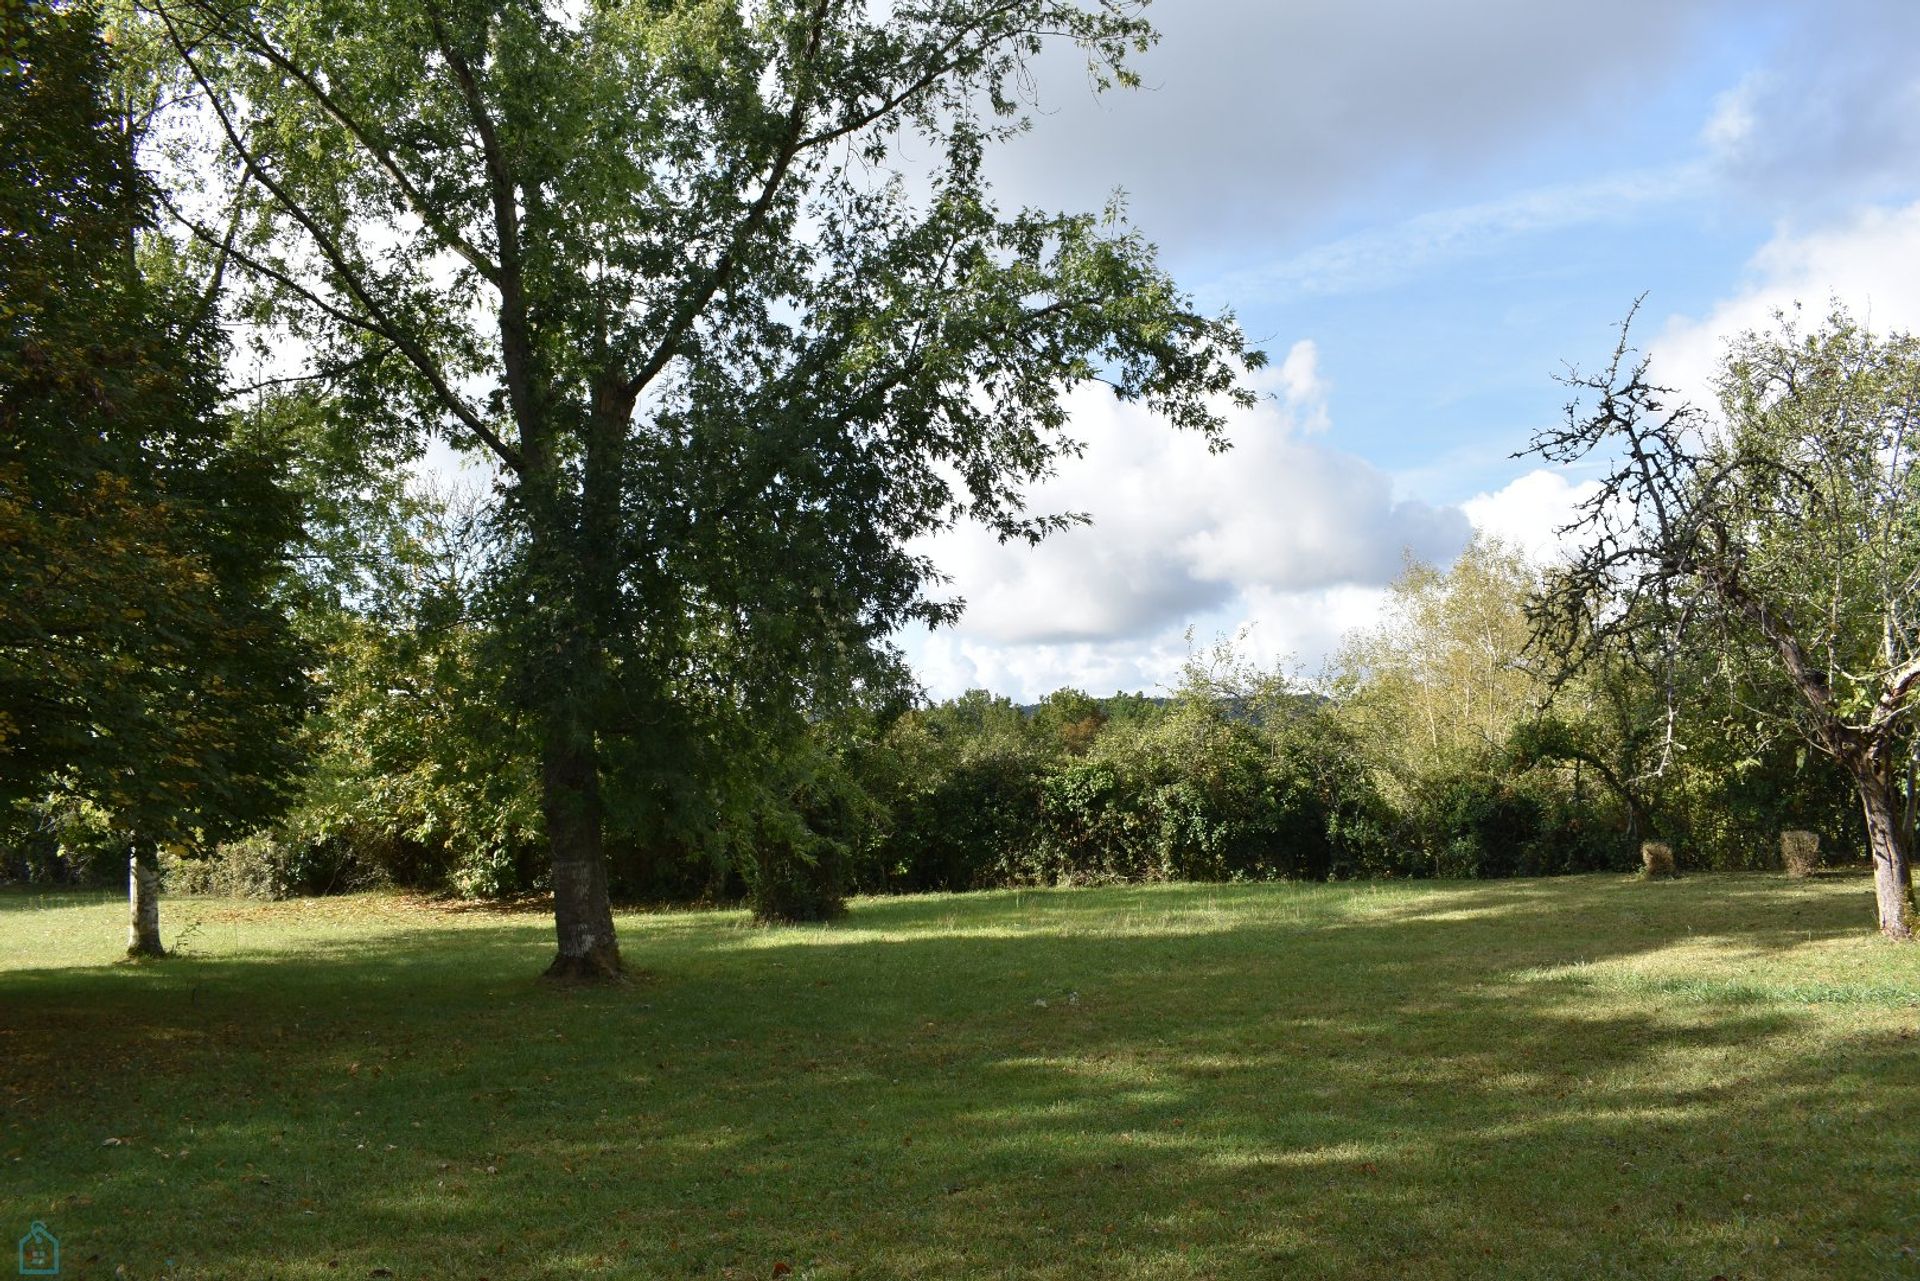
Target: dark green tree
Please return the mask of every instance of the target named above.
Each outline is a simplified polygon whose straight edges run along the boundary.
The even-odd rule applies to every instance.
[[[1239,369],[1258,360],[1229,318],[1198,315],[1119,217],[1000,210],[982,174],[988,148],[1026,125],[1015,94],[1046,39],[1078,43],[1101,84],[1131,81],[1124,59],[1152,40],[1138,0],[916,0],[877,10],[836,0],[527,5],[506,0],[147,0],[145,7],[199,94],[189,109],[233,177],[205,212],[183,194],[178,213],[208,245],[226,243],[225,198],[246,190],[263,202],[234,251],[328,354],[354,353],[354,379],[387,405],[484,453],[498,469],[509,548],[496,583],[510,630],[511,685],[534,726],[555,901],[558,977],[619,972],[604,856],[607,762],[632,754],[667,761],[720,725],[750,725],[779,742],[869,681],[896,626],[952,618],[958,604],[930,598],[931,568],[908,541],[965,517],[1034,540],[1069,518],[1022,511],[1021,487],[1072,451],[1062,393],[1093,379],[1217,440],[1221,398],[1244,397]]]
[[[151,209],[150,191],[134,162],[130,119],[113,105],[108,52],[88,7],[39,4],[9,8],[0,84],[0,584],[0,803],[14,806],[55,791],[94,802],[130,844],[134,911],[131,951],[159,952],[155,867],[160,846],[202,847],[267,812],[280,797],[303,680],[278,591],[284,548],[297,531],[297,509],[275,482],[280,460],[249,445],[222,410],[212,292],[192,286],[185,263],[138,238]]]

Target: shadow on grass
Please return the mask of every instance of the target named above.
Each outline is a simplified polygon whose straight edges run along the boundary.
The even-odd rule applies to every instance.
[[[299,953],[193,958],[164,966],[0,974],[0,1086],[21,1126],[0,1150],[6,1202],[62,1233],[75,1276],[188,1277],[713,1275],[910,1276],[1229,1276],[1815,1276],[1912,1274],[1911,1136],[1920,1120],[1909,1017],[1751,1001],[1703,1001],[1530,977],[1553,967],[1626,961],[1705,941],[1758,964],[1864,932],[1848,887],[1791,895],[1758,877],[1645,886],[1601,876],[1554,882],[1419,887],[1163,887],[863,901],[842,925],[782,932],[692,916],[623,919],[625,952],[656,979],[614,991],[553,991],[532,980],[552,946],[544,922],[516,919],[299,940]]]

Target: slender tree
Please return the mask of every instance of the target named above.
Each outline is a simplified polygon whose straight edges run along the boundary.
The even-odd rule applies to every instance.
[[[1670,656],[1647,666],[1678,673],[1683,650],[1703,645],[1722,684],[1754,719],[1783,721],[1851,776],[1864,815],[1874,868],[1880,931],[1892,940],[1913,938],[1908,842],[1898,800],[1912,750],[1915,691],[1920,682],[1920,344],[1908,335],[1877,336],[1839,310],[1811,329],[1787,313],[1770,332],[1742,334],[1730,343],[1718,371],[1719,414],[1683,403],[1651,381],[1648,363],[1622,339],[1603,374],[1571,377],[1577,396],[1562,427],[1536,437],[1534,449],[1552,462],[1602,459],[1607,474],[1575,526],[1585,549],[1541,601],[1540,636],[1569,669],[1610,646],[1635,646]],[[1669,681],[1669,704],[1685,694]]]
[[[982,173],[988,147],[1026,125],[1016,96],[1044,40],[1076,42],[1100,85],[1131,81],[1124,59],[1153,38],[1136,0],[917,0],[877,7],[845,0],[671,0],[530,4],[517,0],[144,0],[197,98],[179,136],[210,143],[230,177],[212,201],[178,196],[175,213],[205,243],[229,243],[219,211],[240,191],[261,201],[233,251],[325,351],[359,353],[353,376],[385,402],[483,453],[496,466],[512,551],[498,584],[512,624],[512,682],[536,727],[559,947],[550,974],[599,978],[620,971],[602,849],[606,762],[702,712],[804,718],[812,692],[856,685],[899,624],[951,618],[958,605],[929,597],[930,566],[907,541],[964,517],[985,521],[1006,537],[1038,538],[1070,518],[1022,511],[1021,488],[1071,451],[1062,393],[1095,378],[1214,439],[1249,353],[1231,319],[1198,315],[1119,218],[998,210]]]
[[[202,846],[271,808],[287,771],[289,733],[303,682],[275,585],[297,512],[276,481],[277,460],[235,436],[235,423],[220,412],[212,294],[169,254],[145,252],[136,235],[152,210],[151,193],[135,164],[126,112],[114,109],[108,52],[88,7],[40,4],[10,9],[0,88],[0,584],[0,804],[66,791],[99,805],[130,846],[131,952],[158,953],[157,852],[162,845]]]
[[[1403,778],[1439,762],[1463,760],[1501,748],[1512,729],[1532,713],[1545,688],[1520,661],[1529,637],[1523,607],[1539,576],[1522,551],[1477,532],[1454,564],[1444,570],[1411,561],[1391,585],[1382,622],[1348,636],[1337,659],[1342,718],[1373,745],[1372,753]]]

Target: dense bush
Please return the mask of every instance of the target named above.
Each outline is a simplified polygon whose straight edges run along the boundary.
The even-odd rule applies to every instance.
[[[8,810],[0,824],[0,849],[4,849],[0,879],[39,884],[95,888],[126,884],[128,851],[126,837],[113,829],[104,810],[79,798],[56,795]]]
[[[1574,790],[1558,773],[1537,768],[1515,773],[1490,762],[1431,774],[1416,781],[1404,819],[1412,844],[1423,850],[1426,874],[1460,878],[1501,878],[1626,869],[1636,855],[1621,807],[1603,794]]]
[[[355,857],[351,847],[339,842],[308,843],[264,832],[221,844],[205,856],[178,855],[162,858],[166,889],[172,893],[276,900],[365,888],[370,882],[367,870]]]
[[[982,693],[902,718],[885,737],[887,750],[864,780],[887,818],[885,834],[862,861],[861,889],[898,891],[975,889],[989,886],[1171,880],[1240,880],[1373,874],[1386,869],[1392,822],[1347,739],[1311,702],[1257,707],[1254,700],[1192,694],[1162,705],[1137,699],[1097,700],[1065,690],[1029,713]]]
[[[1788,742],[1777,742],[1758,752],[1729,735],[1716,739],[1703,736],[1703,746],[1676,767],[1661,794],[1657,815],[1661,835],[1673,844],[1681,869],[1728,871],[1769,870],[1778,867],[1780,832],[1807,829],[1820,835],[1827,849],[1864,849],[1862,824],[1851,782],[1839,767]]]
[[[774,774],[775,784],[750,811],[736,860],[754,918],[765,923],[819,922],[843,914],[852,854],[882,817],[869,795],[858,785],[845,759],[828,744],[817,742],[789,756],[787,766]]]
[[[1038,837],[1041,787],[1048,761],[1009,702],[999,699],[985,705],[953,704],[903,716],[889,729],[879,750],[868,757],[861,780],[887,821],[864,851],[855,877],[858,888],[878,892],[958,891],[1012,883],[1022,878],[1021,865]]]
[[[1248,880],[1301,875],[1324,879],[1329,869],[1326,807],[1298,765],[1251,721],[1234,717],[1227,706],[1185,701],[1164,714],[1100,736],[1086,756],[1055,769],[1043,780],[1040,835],[1030,867],[1038,879],[1059,883],[1125,880]]]

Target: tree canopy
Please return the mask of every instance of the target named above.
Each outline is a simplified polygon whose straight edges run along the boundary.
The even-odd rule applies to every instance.
[[[633,744],[669,756],[676,725],[798,726],[888,666],[885,638],[903,621],[950,619],[959,605],[928,592],[933,571],[909,540],[962,518],[984,521],[1008,538],[1039,538],[1073,516],[1023,511],[1021,488],[1073,451],[1062,393],[1094,379],[1217,441],[1242,368],[1259,362],[1229,318],[1198,314],[1119,215],[998,209],[982,173],[988,147],[1026,125],[1016,94],[1030,59],[1049,38],[1078,43],[1101,83],[1131,81],[1125,59],[1153,38],[1135,0],[926,0],[875,11],[830,0],[679,4],[151,0],[143,6],[195,92],[180,133],[208,144],[222,167],[210,191],[179,193],[174,212],[206,244],[227,244],[345,388],[484,453],[498,470],[509,548],[497,579],[514,695],[536,726],[559,938],[558,975],[617,971],[602,852],[604,762]]]
[[[1730,342],[1717,374],[1718,414],[1682,400],[1653,382],[1648,362],[1630,351],[1625,331],[1606,371],[1573,382],[1584,397],[1569,408],[1567,426],[1539,437],[1535,449],[1554,462],[1601,459],[1608,472],[1575,528],[1587,537],[1583,553],[1558,579],[1539,613],[1543,631],[1571,666],[1611,646],[1650,652],[1652,667],[1666,671],[1669,704],[1685,696],[1676,675],[1686,653],[1710,655],[1710,673],[1757,726],[1781,723],[1848,771],[1859,795],[1875,865],[1880,927],[1890,938],[1911,938],[1910,817],[1898,813],[1902,773],[1911,798],[1915,695],[1920,686],[1920,500],[1920,342],[1906,334],[1875,335],[1839,309],[1810,327],[1794,314],[1780,315],[1772,331],[1742,333]]]
[[[128,122],[111,111],[107,50],[87,9],[34,5],[8,47],[15,61],[0,78],[0,438],[0,666],[0,801],[18,801],[58,788],[95,800],[135,840],[203,845],[256,819],[278,794],[303,693],[297,655],[275,587],[299,513],[277,483],[278,459],[252,446],[220,410],[218,339],[210,296],[175,258],[136,243],[152,194],[134,161]]]

